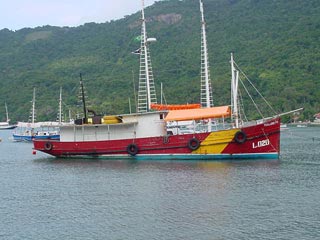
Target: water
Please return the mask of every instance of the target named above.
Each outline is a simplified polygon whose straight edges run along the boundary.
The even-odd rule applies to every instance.
[[[292,128],[282,133],[282,155],[280,160],[228,162],[146,161],[141,162],[92,160],[65,160],[50,158],[43,154],[32,155],[32,145],[28,143],[14,143],[8,140],[11,131],[0,131],[0,158],[0,239],[12,240],[75,239],[167,239],[195,239],[199,240],[220,239],[320,239],[320,139],[311,139],[319,136],[320,128]]]

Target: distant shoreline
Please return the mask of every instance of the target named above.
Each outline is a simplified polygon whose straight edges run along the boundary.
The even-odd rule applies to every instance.
[[[291,126],[296,126],[294,127],[303,126],[320,126],[320,122],[302,122],[300,123],[289,123],[286,125]]]

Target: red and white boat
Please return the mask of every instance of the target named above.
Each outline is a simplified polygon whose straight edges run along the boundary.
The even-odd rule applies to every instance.
[[[241,112],[238,93],[239,72],[231,54],[231,71],[232,75],[231,88],[231,105],[214,107],[213,103],[208,61],[206,35],[202,1],[200,0],[200,6],[202,22],[201,97],[201,107],[197,106],[182,106],[180,110],[176,104],[174,107],[157,105],[155,88],[149,52],[149,43],[156,40],[152,38],[147,38],[144,13],[144,8],[142,8],[142,19],[141,48],[139,49],[140,59],[139,91],[137,113],[127,114],[120,114],[116,116],[107,116],[93,119],[83,118],[83,124],[60,126],[60,140],[34,140],[34,149],[58,157],[104,157],[112,159],[118,159],[127,158],[152,160],[157,159],[191,159],[195,160],[236,159],[258,159],[269,158],[278,159],[280,151],[280,115],[276,114],[272,117],[246,122],[241,119]],[[88,111],[84,106],[84,112]],[[152,111],[152,107],[158,109]]]
[[[100,156],[119,159],[119,158],[154,159],[205,159],[209,160],[220,159],[257,158],[278,158],[280,149],[280,121],[278,117],[265,120],[260,123],[241,127],[215,131],[199,132],[172,135],[167,133],[167,120],[175,120],[170,115],[180,114],[173,111],[167,112],[153,112],[123,115],[117,116],[119,123],[109,124],[90,124],[67,126],[61,126],[60,131],[60,140],[34,140],[34,149],[59,157]],[[194,120],[206,117],[217,117],[220,113],[222,117],[230,115],[230,108],[224,107],[223,109],[215,108],[207,108],[211,115],[196,115],[200,109],[195,109],[193,114],[185,115]],[[175,110],[178,112],[184,110]]]

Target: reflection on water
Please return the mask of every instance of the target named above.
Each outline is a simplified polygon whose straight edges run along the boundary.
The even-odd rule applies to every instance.
[[[25,143],[13,143],[0,136],[4,141],[0,143],[0,179],[1,183],[0,208],[0,239],[158,239],[319,239],[320,209],[319,143],[311,138],[320,132],[318,128],[301,130],[293,129],[282,135],[282,152],[280,160],[216,161],[146,161],[86,159],[62,159],[49,157],[43,154],[32,155],[32,145]]]
[[[113,160],[85,158],[71,158],[73,159],[65,158],[58,158],[47,157],[43,158],[35,159],[32,161],[37,164],[41,164],[46,167],[47,164],[62,167],[80,168],[94,170],[95,168],[107,170],[116,170],[127,171],[136,170],[143,171],[153,169],[169,171],[197,171],[201,170],[203,173],[208,172],[228,173],[234,168],[242,167],[245,168],[272,168],[279,166],[280,162],[278,159],[272,160],[267,160],[263,159],[259,160],[245,160],[215,161],[207,161],[185,160],[146,160],[142,161],[132,160]]]

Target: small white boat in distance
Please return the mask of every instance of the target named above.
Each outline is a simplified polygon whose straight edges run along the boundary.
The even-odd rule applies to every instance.
[[[9,121],[10,123],[10,120],[8,114],[7,104],[5,102],[6,116],[6,121],[4,122],[0,122],[0,130],[6,130],[13,129],[17,127],[17,125],[10,125]]]

